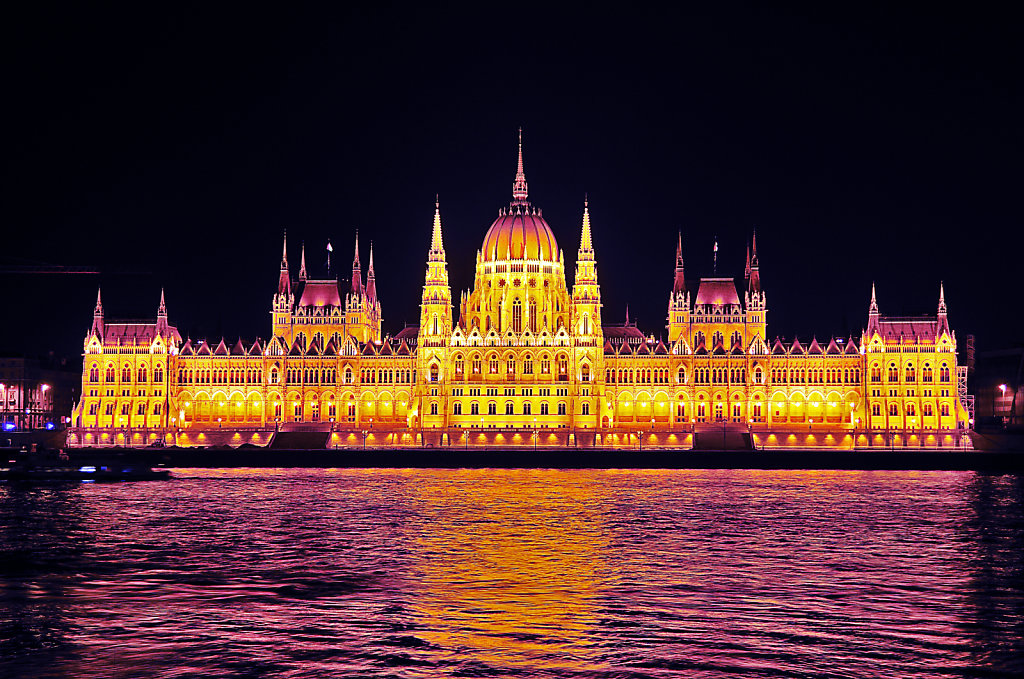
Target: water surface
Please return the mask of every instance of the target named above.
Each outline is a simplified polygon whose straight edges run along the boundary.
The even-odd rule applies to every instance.
[[[281,470],[179,470],[174,482],[27,488],[0,486],[0,677],[416,677],[439,676],[588,677],[1024,677],[1024,483],[1018,477],[945,472]]]

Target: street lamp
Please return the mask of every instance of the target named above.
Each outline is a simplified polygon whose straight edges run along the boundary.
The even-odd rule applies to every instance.
[[[537,428],[537,418],[534,418],[534,435],[535,453],[537,450],[538,444],[539,432]]]

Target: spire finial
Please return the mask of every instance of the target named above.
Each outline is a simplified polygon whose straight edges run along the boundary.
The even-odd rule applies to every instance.
[[[359,251],[359,247],[358,230],[356,230],[355,235],[355,251],[353,263],[353,269],[357,271],[360,267]]]
[[[158,316],[166,316],[167,312],[166,308],[164,288],[161,288],[160,300],[158,308]]]
[[[304,240],[301,245],[300,267],[299,276],[299,280],[306,280],[307,276],[305,257]]]
[[[443,248],[443,242],[441,222],[441,218],[439,208],[439,196],[435,195],[435,211],[432,230],[430,253],[430,257],[432,260],[436,257],[443,259],[444,255]]]
[[[627,303],[625,310],[625,325],[628,326],[629,324],[629,308]]]
[[[938,310],[938,314],[947,314],[947,309],[946,304],[944,296],[944,285],[942,281],[940,281],[940,292]]]
[[[287,230],[284,228],[283,243],[282,258],[281,267],[284,271],[288,268],[287,259]]]
[[[369,278],[373,278],[375,276],[374,271],[373,245],[373,241],[371,241],[369,256],[368,275]]]
[[[582,228],[580,246],[580,252],[588,252],[593,250],[589,212],[588,201],[586,194],[585,195]]]
[[[873,280],[872,285],[871,299],[869,309],[869,314],[873,314],[877,315],[879,311],[876,296],[875,282]]]
[[[519,129],[518,160],[517,171],[513,188],[513,203],[518,205],[527,204],[528,190],[524,169],[522,147],[522,126]]]
[[[102,314],[103,308],[102,309],[101,292],[101,288],[98,287],[97,291],[97,295],[95,311],[97,313]]]

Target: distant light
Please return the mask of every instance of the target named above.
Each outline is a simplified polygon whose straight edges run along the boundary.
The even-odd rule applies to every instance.
[[[80,467],[79,472],[84,473],[92,473],[96,472],[96,467],[94,466],[84,466]]]
[[[54,423],[52,422],[47,422],[44,427],[48,430],[53,430],[54,428]]]
[[[41,384],[41,390],[45,392],[46,391],[50,388],[50,385],[43,383],[45,384]]]
[[[1005,384],[1001,384],[1000,383],[999,388],[1003,394],[1004,396],[1007,388],[1007,385]]]
[[[4,430],[7,431],[11,431],[15,429],[16,429],[16,424],[12,422],[5,422],[3,426]]]

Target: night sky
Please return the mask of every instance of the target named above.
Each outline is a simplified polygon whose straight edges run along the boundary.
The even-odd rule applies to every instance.
[[[140,3],[120,8],[36,6],[1,21],[4,73],[3,275],[2,350],[78,355],[100,284],[108,317],[154,317],[161,286],[165,287],[171,322],[193,338],[267,337],[284,228],[294,269],[304,240],[311,276],[323,275],[327,238],[335,245],[334,261],[347,277],[357,228],[365,266],[372,240],[386,331],[417,321],[435,194],[439,192],[453,296],[471,284],[474,255],[497,211],[511,200],[517,127],[524,128],[525,165],[532,203],[543,209],[573,272],[585,191],[589,196],[606,322],[621,322],[626,307],[647,333],[663,334],[677,230],[682,231],[688,278],[712,275],[712,242],[719,240],[719,275],[742,277],[746,242],[756,226],[771,338],[860,334],[874,279],[883,314],[935,313],[940,279],[944,280],[952,324],[961,339],[974,332],[980,351],[1024,342],[1021,314],[1022,55],[1016,19],[973,5],[929,5],[921,12],[829,4],[779,11],[730,3],[685,14],[621,5],[611,14],[590,5],[554,13],[504,3],[492,10],[367,5],[324,12],[277,4],[277,11]],[[97,267],[102,275],[12,275],[9,266],[34,263]]]

